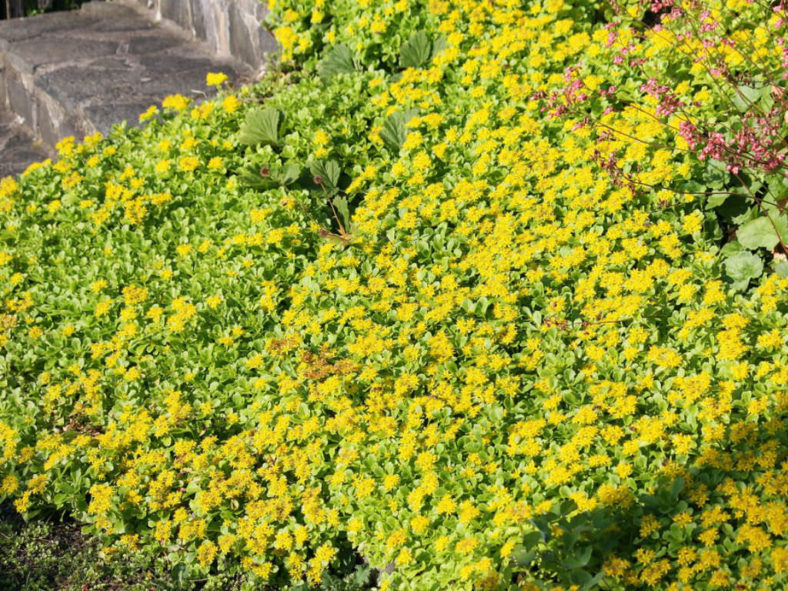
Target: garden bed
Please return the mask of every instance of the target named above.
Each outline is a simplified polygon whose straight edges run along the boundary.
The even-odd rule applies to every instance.
[[[271,21],[282,49],[282,68],[255,88],[232,90],[221,75],[208,76],[224,93],[201,106],[174,95],[141,116],[146,126],[59,144],[60,158],[0,184],[3,290],[0,422],[2,492],[25,515],[66,510],[111,552],[150,556],[176,578],[242,577],[245,585],[297,589],[374,581],[379,589],[783,588],[788,580],[786,481],[788,397],[785,133],[785,9],[752,2],[656,3],[551,0],[522,8],[519,3],[278,2]]]

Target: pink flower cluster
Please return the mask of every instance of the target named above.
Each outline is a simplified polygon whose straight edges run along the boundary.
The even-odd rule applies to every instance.
[[[641,91],[651,96],[657,97],[660,101],[656,109],[657,116],[669,116],[673,114],[685,104],[674,94],[669,86],[665,85],[660,85],[657,79],[652,77],[645,83],[641,85]]]
[[[537,92],[532,95],[532,99],[537,100],[546,99],[547,104],[541,108],[541,112],[548,112],[548,117],[553,118],[560,117],[569,113],[572,107],[586,101],[589,97],[584,84],[577,74],[580,69],[580,65],[569,67],[565,70],[564,77],[566,84],[561,92],[548,95],[543,92]]]
[[[698,158],[702,161],[711,158],[726,164],[726,169],[736,176],[743,169],[757,169],[769,174],[785,166],[786,152],[780,138],[781,122],[785,117],[783,109],[775,107],[765,116],[758,116],[750,112],[746,113],[742,120],[740,127],[730,138],[718,131],[703,132],[690,122],[684,121],[679,125],[679,133],[693,151],[697,151]],[[788,169],[784,173],[788,177]]]

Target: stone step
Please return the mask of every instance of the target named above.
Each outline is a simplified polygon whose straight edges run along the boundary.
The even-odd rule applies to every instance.
[[[152,104],[160,103],[167,95],[179,93],[197,100],[208,96],[214,91],[206,86],[205,76],[209,72],[225,72],[236,85],[250,82],[255,73],[248,65],[229,57],[218,57],[208,46],[166,22],[154,22],[146,9],[120,3],[95,1],[84,4],[79,11],[51,13],[33,17],[0,22],[0,105],[20,117],[23,124],[48,147],[54,146],[62,137],[71,135],[79,138],[95,132],[107,133],[115,123],[137,124],[139,115]]]
[[[180,27],[194,38],[202,40],[218,55],[230,55],[246,63],[258,71],[266,70],[272,54],[278,50],[278,45],[273,35],[262,23],[268,12],[266,0],[114,0],[122,2],[140,5],[150,10],[154,20],[166,19]]]
[[[19,118],[6,109],[0,109],[0,179],[6,176],[16,176],[22,173],[31,163],[43,160],[53,155],[40,141],[35,140],[30,133],[20,122]]]

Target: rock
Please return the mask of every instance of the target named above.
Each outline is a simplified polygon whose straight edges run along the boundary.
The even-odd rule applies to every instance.
[[[175,27],[154,23],[146,11],[114,2],[89,2],[80,11],[55,13],[0,23],[0,107],[4,104],[38,137],[52,147],[63,135],[83,136],[96,131],[108,133],[114,124],[125,120],[129,125],[138,125],[138,116],[152,104],[159,104],[167,95],[180,93],[199,101],[216,91],[206,86],[205,77],[208,72],[225,72],[234,83],[251,77],[251,70],[241,62],[212,54],[204,44],[193,40]],[[189,0],[173,0],[168,6],[169,14],[179,19],[184,15],[192,19]]]
[[[17,175],[23,172],[31,163],[43,160],[51,156],[48,151],[34,140],[11,112],[0,108],[0,159],[0,178],[11,175]]]

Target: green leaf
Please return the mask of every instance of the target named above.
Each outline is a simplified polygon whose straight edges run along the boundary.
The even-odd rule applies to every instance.
[[[318,66],[318,73],[321,79],[326,81],[335,76],[341,74],[348,74],[352,73],[356,70],[354,57],[350,48],[343,44],[339,44],[334,46],[327,52],[325,57]]]
[[[592,551],[592,546],[585,546],[580,550],[575,552],[574,555],[563,562],[564,569],[576,569],[581,568],[587,565],[591,557]]]
[[[736,282],[749,282],[750,279],[758,278],[763,273],[763,260],[758,255],[748,252],[741,252],[726,259],[725,266],[727,275]]]
[[[315,183],[320,185],[329,190],[336,190],[341,172],[339,165],[336,161],[332,160],[326,161],[315,161],[310,166],[310,171],[315,178]]]
[[[774,264],[774,269],[776,273],[780,276],[784,278],[788,278],[788,261],[776,261]]]
[[[778,236],[772,223],[769,218],[762,216],[743,224],[737,231],[737,238],[742,245],[747,248],[753,250],[759,248],[773,249],[779,242]]]
[[[673,501],[677,500],[678,496],[684,488],[685,482],[683,478],[676,478],[671,484],[669,492],[670,496]]]
[[[744,112],[752,108],[760,99],[764,88],[757,88],[745,85],[740,85],[734,94],[733,99],[733,103],[740,111]]]
[[[407,137],[408,131],[406,124],[416,115],[417,111],[413,109],[403,112],[396,112],[387,117],[383,125],[380,135],[386,146],[394,152],[398,152]]]
[[[729,220],[735,224],[740,224],[747,215],[750,210],[750,204],[745,196],[735,194],[730,196],[722,204],[717,206],[716,213],[725,220]]]
[[[280,127],[283,120],[283,113],[276,108],[268,107],[267,108],[255,109],[248,112],[240,131],[239,141],[244,144],[249,145],[265,144],[263,145],[280,146]]]
[[[301,173],[301,168],[296,162],[288,161],[283,166],[278,168],[271,173],[272,177],[279,185],[284,186],[291,184],[297,180]]]
[[[416,31],[410,38],[401,48],[400,59],[400,65],[404,68],[419,67],[425,64],[430,58],[432,50],[432,44],[424,31]]]
[[[531,564],[536,557],[536,552],[533,550],[526,550],[526,548],[521,547],[513,550],[512,556],[517,564],[522,567],[529,566],[527,565]]]
[[[726,201],[730,194],[726,192],[717,192],[712,194],[708,196],[707,201],[707,207],[711,209],[717,208],[722,205]]]
[[[536,530],[538,531],[532,531],[525,534],[522,539],[522,543],[525,548],[531,548],[543,540],[543,532]]]
[[[732,241],[727,243],[721,248],[719,253],[722,258],[728,258],[732,256],[741,252],[745,251],[744,247],[737,241]]]
[[[335,197],[333,200],[333,204],[337,211],[341,219],[342,223],[344,227],[347,232],[351,232],[350,227],[350,214],[348,205],[346,197]]]
[[[248,167],[240,172],[239,176],[242,182],[252,187],[261,189],[270,188],[274,185],[270,181],[262,177],[257,169],[253,167]]]
[[[706,168],[702,174],[702,179],[704,184],[714,189],[721,189],[725,184],[729,176],[725,164],[719,161],[712,159],[708,159]]]
[[[447,42],[445,37],[441,36],[435,40],[432,44],[430,59],[432,59],[447,47]]]

